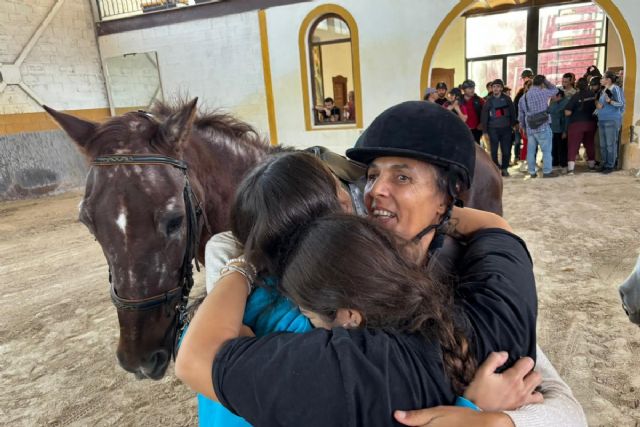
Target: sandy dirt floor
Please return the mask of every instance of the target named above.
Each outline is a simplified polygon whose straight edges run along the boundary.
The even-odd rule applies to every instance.
[[[0,424],[14,426],[57,425],[163,425],[170,426],[197,424],[195,397],[174,377],[172,366],[162,381],[139,381],[119,368],[115,356],[118,328],[116,314],[108,295],[106,264],[99,246],[77,220],[77,206],[82,193],[75,192],[43,199],[0,203]],[[630,324],[621,308],[616,287],[630,271],[640,249],[640,180],[623,171],[611,175],[587,174],[551,179],[523,180],[520,175],[505,179],[505,216],[527,243],[534,259],[540,301],[539,320],[539,342],[584,407],[591,426],[640,426],[640,327]]]

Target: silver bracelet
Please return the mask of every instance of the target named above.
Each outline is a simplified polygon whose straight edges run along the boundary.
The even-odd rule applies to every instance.
[[[243,265],[248,271],[246,272],[252,275],[253,282],[257,276],[257,271],[255,267],[250,263],[246,261],[244,255],[240,255],[239,257],[231,259],[227,261],[226,265],[237,264],[243,264]]]
[[[248,292],[249,296],[253,290],[253,283],[247,273],[241,268],[236,266],[230,265],[231,266],[226,266],[221,269],[219,279],[221,279],[226,276],[234,272],[241,274],[245,279],[247,284]]]

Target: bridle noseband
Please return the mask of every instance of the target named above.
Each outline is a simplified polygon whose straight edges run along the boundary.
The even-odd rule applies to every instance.
[[[159,295],[140,299],[131,299],[123,298],[117,295],[112,279],[111,269],[109,267],[109,278],[111,299],[117,310],[134,311],[141,311],[152,310],[165,305],[169,308],[169,314],[175,300],[176,324],[174,342],[172,353],[174,360],[177,353],[177,343],[186,325],[187,306],[189,295],[194,283],[192,262],[195,258],[196,269],[200,272],[197,256],[201,227],[200,218],[203,217],[205,226],[209,228],[199,202],[190,185],[187,173],[187,165],[184,161],[163,155],[149,154],[142,155],[124,154],[115,154],[97,157],[91,162],[91,166],[142,165],[169,165],[182,170],[185,180],[183,195],[187,220],[187,242],[181,270],[181,278],[178,286]]]

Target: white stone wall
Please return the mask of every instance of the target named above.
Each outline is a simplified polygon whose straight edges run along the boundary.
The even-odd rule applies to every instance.
[[[425,1],[421,0],[336,0],[331,2],[345,8],[355,19],[359,32],[361,81],[363,108],[363,124],[365,129],[377,115],[390,106],[403,101],[419,99],[421,66],[430,38],[439,24],[454,6],[458,0]],[[315,1],[267,9],[267,19],[275,105],[280,143],[299,146],[324,145],[340,153],[353,146],[362,131],[357,129],[305,131],[298,40],[298,34],[302,21],[312,9],[328,2]]]
[[[252,124],[264,134],[268,134],[268,126],[258,18],[258,12],[254,11],[217,18],[205,19],[99,37],[101,52],[104,58],[119,56],[127,53],[155,51],[157,56],[165,101],[177,97],[199,97],[201,105],[210,108],[222,108],[233,112],[240,118]]]
[[[65,0],[55,16],[46,28],[19,68],[22,82],[27,85],[41,101],[57,109],[84,109],[103,108],[107,106],[106,91],[96,41],[90,0]],[[0,72],[15,63],[31,37],[36,31],[54,5],[58,0],[1,0],[0,8]],[[42,111],[37,102],[31,98],[17,85],[8,85],[0,94],[0,114],[38,112]]]

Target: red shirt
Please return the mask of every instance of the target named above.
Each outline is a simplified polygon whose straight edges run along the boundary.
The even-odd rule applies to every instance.
[[[470,129],[477,129],[480,122],[480,118],[477,114],[476,110],[474,107],[474,97],[469,98],[465,100],[464,106],[466,110],[466,113],[468,117],[466,123]]]

